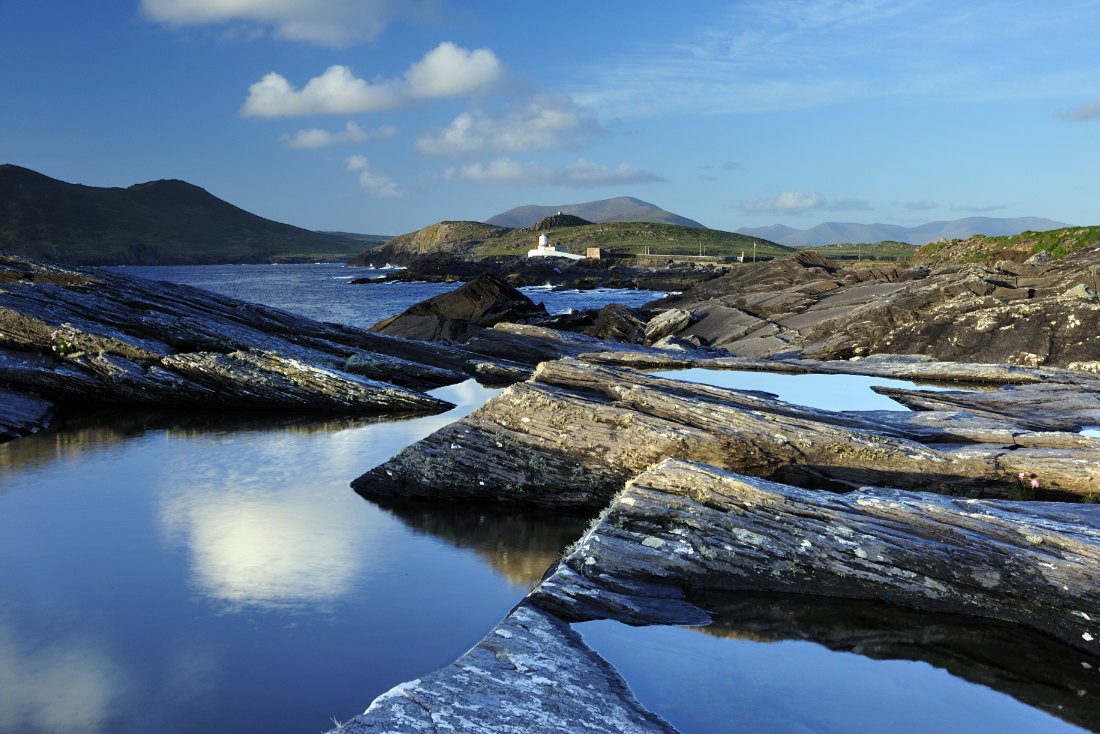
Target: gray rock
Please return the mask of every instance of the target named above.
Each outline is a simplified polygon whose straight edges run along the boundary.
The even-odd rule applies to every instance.
[[[1100,506],[971,500],[872,487],[844,495],[805,490],[678,460],[668,460],[631,481],[592,530],[530,596],[534,603],[575,620],[604,616],[633,618],[634,608],[608,610],[616,597],[686,600],[688,590],[762,591],[877,600],[924,611],[978,615],[1025,625],[1096,656],[1100,650]]]
[[[672,734],[675,730],[661,718],[642,708],[616,670],[586,646],[579,635],[555,617],[528,605],[519,606],[479,644],[447,668],[398,686],[377,698],[364,713],[339,726],[332,734],[364,734],[371,732],[402,734],[447,731],[486,734],[509,734],[603,732]]]
[[[45,402],[78,404],[269,409],[324,412],[396,413],[443,411],[450,405],[410,387],[429,388],[460,381],[475,370],[470,363],[458,365],[462,371],[442,369],[426,364],[411,370],[408,359],[391,354],[419,354],[427,360],[442,350],[429,345],[411,348],[401,342],[358,330],[314,321],[279,310],[247,303],[197,289],[104,271],[50,265],[16,257],[0,257],[0,382],[24,397],[6,402],[8,432],[19,433],[34,429],[34,421],[19,429],[15,408]],[[345,365],[369,353],[372,379],[346,372]]]
[[[693,317],[690,311],[683,309],[668,309],[651,318],[645,326],[645,341],[649,344],[653,344],[668,336],[681,332],[691,324]]]

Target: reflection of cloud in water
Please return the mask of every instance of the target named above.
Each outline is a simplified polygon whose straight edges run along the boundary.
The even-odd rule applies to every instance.
[[[95,732],[103,729],[121,687],[121,676],[110,659],[93,645],[85,643],[58,645],[41,649],[22,648],[10,629],[0,624],[0,731]]]
[[[349,486],[351,479],[388,459],[403,448],[482,404],[494,392],[471,381],[433,392],[463,406],[444,415],[363,425],[334,433],[309,435],[280,432],[248,432],[186,437],[189,450],[167,453],[159,475],[164,494],[161,507],[162,525],[172,539],[185,545],[190,553],[192,581],[204,594],[236,606],[282,607],[331,602],[350,591],[358,575],[376,560],[384,564],[388,534],[402,529],[388,523],[372,504],[363,502]]]
[[[351,520],[338,506],[322,503],[309,492],[297,492],[293,488],[261,493],[226,490],[194,491],[168,502],[162,515],[169,530],[185,542],[191,553],[192,580],[203,593],[236,606],[247,605],[274,607],[333,601],[348,591],[364,560],[362,549],[369,528]]]

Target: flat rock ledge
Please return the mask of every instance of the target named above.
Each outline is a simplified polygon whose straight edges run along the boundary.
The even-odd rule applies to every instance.
[[[340,725],[336,731],[357,734],[384,732],[395,734],[448,731],[506,734],[605,732],[668,734],[676,730],[640,705],[616,670],[586,646],[577,633],[557,618],[529,605],[520,605],[479,644],[446,669],[396,687],[376,699],[363,714]]]
[[[355,480],[352,486],[366,498],[487,501],[548,507],[602,509],[625,482],[666,458],[676,457],[807,488],[845,491],[869,485],[978,497],[1033,497],[1029,484],[1036,479],[1045,498],[1094,498],[1099,491],[1100,440],[1076,433],[1100,417],[1100,382],[1092,375],[1075,375],[1065,383],[1049,381],[1007,386],[990,392],[891,391],[891,395],[917,408],[913,411],[823,411],[785,403],[768,394],[698,385],[576,359],[541,363],[531,380],[509,387],[476,412],[418,442]]]
[[[495,370],[484,358],[450,348],[416,343],[317,321],[193,288],[89,268],[66,267],[0,254],[0,386],[5,392],[0,405],[0,440],[39,431],[62,406],[97,405],[182,409],[258,409],[300,412],[389,414],[441,412],[451,405],[423,392]]]

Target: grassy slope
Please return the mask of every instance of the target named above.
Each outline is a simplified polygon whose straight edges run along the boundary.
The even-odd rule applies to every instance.
[[[912,260],[918,250],[918,246],[902,242],[884,241],[879,243],[861,244],[836,244],[802,248],[803,249],[817,252],[827,258],[834,260],[859,260],[888,261],[908,263]]]
[[[1039,232],[1024,232],[1017,235],[994,237],[978,235],[965,239],[931,243],[920,248],[915,256],[918,262],[929,264],[994,262],[1000,260],[1021,262],[1040,252],[1048,252],[1056,258],[1093,246],[1100,244],[1100,226],[1075,227]]]
[[[395,237],[376,251],[405,255],[444,252],[471,258],[505,255],[523,255],[537,245],[538,234],[547,234],[551,242],[558,244],[570,252],[584,254],[587,248],[598,247],[607,252],[630,254],[650,254],[662,256],[694,256],[702,254],[721,257],[752,256],[755,241],[757,257],[774,257],[792,253],[793,249],[748,236],[717,230],[686,227],[671,224],[638,222],[593,224],[536,232],[530,229],[513,229],[474,222],[440,222],[415,232]]]

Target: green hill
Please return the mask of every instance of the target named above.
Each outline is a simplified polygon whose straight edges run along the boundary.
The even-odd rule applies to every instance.
[[[444,221],[411,233],[400,235],[352,260],[350,264],[406,263],[420,255],[446,255],[470,260],[507,255],[524,255],[536,246],[539,234],[547,234],[550,241],[569,252],[584,255],[588,248],[600,248],[605,255],[628,255],[666,257],[696,257],[731,258],[743,255],[750,260],[755,252],[758,258],[770,258],[792,253],[794,249],[756,238],[719,230],[686,227],[672,224],[639,222],[590,223],[568,215],[546,218],[529,228],[515,229],[470,221]]]
[[[1095,246],[1100,245],[1100,226],[1074,227],[1038,232],[1028,231],[1016,235],[993,237],[977,235],[964,239],[945,240],[927,244],[917,250],[916,261],[924,264],[933,265],[949,263],[993,263],[1000,260],[1015,262],[1022,262],[1039,253],[1045,252],[1057,259],[1074,252]]]
[[[0,165],[0,250],[76,264],[158,264],[259,262],[345,258],[362,251],[364,243],[347,237],[315,232],[268,220],[240,209],[185,181],[161,180],[120,188],[101,188],[63,182],[12,164]]]

